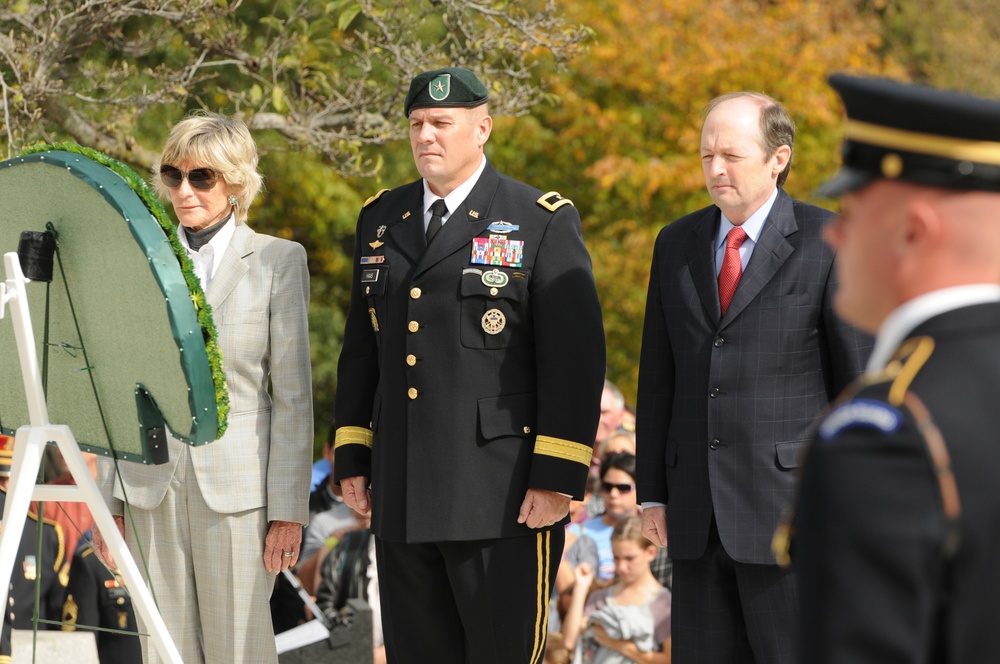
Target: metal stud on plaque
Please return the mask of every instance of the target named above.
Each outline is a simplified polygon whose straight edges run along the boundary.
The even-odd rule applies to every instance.
[[[482,318],[481,322],[483,329],[487,334],[494,335],[498,334],[505,328],[506,322],[505,316],[501,310],[493,308],[487,311]]]

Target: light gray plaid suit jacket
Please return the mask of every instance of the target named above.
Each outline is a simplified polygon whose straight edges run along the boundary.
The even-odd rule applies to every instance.
[[[307,523],[313,429],[310,358],[308,332],[309,279],[304,248],[298,243],[258,234],[244,224],[238,225],[206,293],[218,330],[231,406],[228,429],[221,439],[189,450],[205,502],[216,512],[229,513],[267,506],[267,519]],[[154,466],[125,462],[119,464],[122,482],[112,481],[114,472],[111,460],[101,459],[99,482],[113,514],[123,514],[124,501],[143,509],[154,509],[163,500],[176,466],[179,441],[170,438],[170,461]]]

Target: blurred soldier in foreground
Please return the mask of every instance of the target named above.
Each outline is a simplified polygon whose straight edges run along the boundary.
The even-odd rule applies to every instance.
[[[793,524],[791,556],[801,578],[800,661],[809,663],[1000,662],[1000,528],[1000,438],[1000,284],[1000,103],[921,87],[837,75],[829,80],[843,99],[848,117],[843,170],[818,193],[842,197],[843,213],[824,235],[837,253],[840,286],[834,303],[842,317],[879,336],[866,375],[821,418],[805,461]]]

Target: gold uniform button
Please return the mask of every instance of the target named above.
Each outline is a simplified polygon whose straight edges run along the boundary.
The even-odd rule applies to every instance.
[[[365,288],[366,295],[371,293],[371,287],[369,286]]]
[[[523,430],[525,434],[530,434],[531,432],[531,427],[529,426],[525,426],[524,425]]]
[[[421,289],[417,287],[415,287],[411,289],[410,293],[410,297],[413,299],[418,299],[421,297],[422,293]]]
[[[418,331],[420,326],[418,322],[416,321],[410,321],[408,324],[408,328],[409,332],[414,333]]]
[[[412,400],[416,399],[418,395],[418,391],[414,388],[410,387],[407,392],[408,396],[411,400]]]
[[[414,354],[411,354],[407,355],[406,360],[407,365],[411,366],[411,367],[416,365],[417,359]]]
[[[495,287],[494,287],[490,289],[490,292],[491,296],[495,296],[498,294],[499,290]]]

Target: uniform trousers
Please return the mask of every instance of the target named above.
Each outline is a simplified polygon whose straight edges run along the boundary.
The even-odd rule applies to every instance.
[[[734,561],[724,549],[713,516],[706,549],[701,558],[690,560],[673,559],[672,615],[672,664],[792,664],[795,653],[797,585],[795,575],[775,565],[751,564]]]
[[[455,541],[431,543],[402,543],[376,538],[376,555],[380,587],[383,629],[388,664],[539,664],[544,656],[550,597],[565,539],[564,527],[558,526],[552,529],[515,537],[475,541]]]
[[[185,664],[274,664],[277,659],[269,602],[275,576],[266,571],[263,562],[263,544],[269,526],[265,507],[229,514],[216,513],[204,502],[187,446],[181,446],[181,454],[164,500],[153,510],[130,508],[136,526],[133,530],[126,510],[126,542],[152,592],[163,620]],[[163,661],[151,638],[142,637],[143,661],[147,664],[158,664]],[[137,610],[136,618],[141,632],[148,633]],[[219,469],[236,473],[239,469]]]

